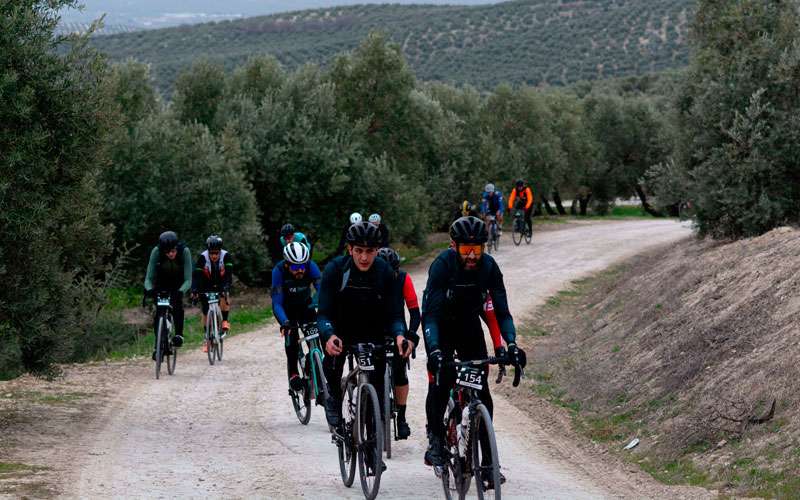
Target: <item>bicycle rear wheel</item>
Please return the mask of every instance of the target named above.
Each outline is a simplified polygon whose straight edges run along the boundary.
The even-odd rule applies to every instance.
[[[221,328],[221,314],[217,316],[216,324],[217,326],[217,332],[216,330],[217,335],[215,337],[217,346],[216,351],[217,360],[222,361],[223,349],[223,340],[220,334]]]
[[[308,379],[304,380],[303,388],[298,391],[290,389],[290,394],[295,413],[298,419],[302,425],[307,425],[310,420],[311,408],[308,392]],[[304,371],[303,364],[298,358],[298,374],[303,377]]]
[[[311,363],[312,361],[311,372],[314,377],[315,388],[316,386],[315,395],[316,400],[319,404],[323,404],[328,399],[329,395],[327,384],[323,369],[321,357],[319,351],[315,350],[312,353]]]
[[[172,346],[170,350],[166,352],[171,352],[171,354],[167,354],[167,367],[169,375],[173,375],[175,370],[178,348]]]
[[[355,476],[357,448],[353,431],[356,419],[355,414],[354,386],[349,384],[348,385],[342,399],[342,411],[343,433],[342,440],[337,443],[340,469],[343,484],[347,487],[351,487],[353,483]]]
[[[487,487],[488,482],[493,486],[495,500],[501,500],[501,491],[500,468],[495,434],[491,418],[487,408],[481,403],[475,409],[475,414],[471,422],[470,441],[473,474],[475,479],[477,495],[479,500],[492,496]],[[483,450],[480,442],[482,437],[488,444],[488,450]],[[490,464],[484,466],[484,462]],[[488,455],[484,456],[485,451]]]
[[[530,244],[532,240],[532,226],[526,224],[525,227],[526,230],[525,237],[526,244]]]
[[[380,413],[379,400],[375,389],[370,383],[359,386],[357,422],[357,431],[359,476],[363,492],[367,500],[373,500],[378,495],[382,470],[383,427]]]
[[[165,334],[164,322],[165,322],[163,315],[158,319],[158,324],[156,336],[155,361],[155,371],[156,379],[160,379],[160,372],[163,355],[162,349],[163,347],[163,337]]]
[[[384,375],[384,388],[382,401],[383,407],[383,417],[384,449],[387,459],[391,459],[392,452],[391,450],[392,434],[391,430],[394,417],[392,401],[392,379],[390,363],[390,359],[387,359]]]

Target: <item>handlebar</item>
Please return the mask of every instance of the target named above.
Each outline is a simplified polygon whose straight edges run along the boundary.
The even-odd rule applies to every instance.
[[[499,372],[495,382],[499,384],[507,373],[506,368],[508,364],[508,360],[504,358],[492,357],[480,360],[458,361],[447,361],[443,363],[442,368],[456,368],[464,366],[480,367],[490,365],[499,365]],[[513,365],[514,367],[514,379],[512,385],[515,387],[519,386],[523,371],[522,367]],[[439,375],[437,372],[436,379],[437,386],[439,382]]]

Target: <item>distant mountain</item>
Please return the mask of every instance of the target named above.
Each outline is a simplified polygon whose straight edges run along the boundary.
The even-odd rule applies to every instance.
[[[520,0],[484,6],[368,5],[310,10],[197,25],[96,37],[94,43],[113,60],[120,61],[131,57],[151,64],[160,89],[168,93],[179,71],[197,57],[210,57],[231,68],[244,62],[254,54],[271,53],[289,68],[308,62],[326,63],[336,54],[354,48],[370,30],[384,30],[398,43],[420,79],[471,84],[482,89],[489,89],[502,82],[537,85],[546,84],[559,85],[611,76],[636,75],[684,66],[688,61],[687,32],[695,0],[587,0],[570,2],[563,0]]]
[[[142,29],[150,29],[266,15],[290,11],[368,4],[392,3],[397,4],[420,4],[420,0],[395,0],[388,2],[377,0],[228,0],[223,2],[209,0],[81,0],[82,9],[67,9],[62,12],[62,31],[83,31],[95,20],[105,15],[105,28],[103,32],[124,32]],[[428,0],[423,3],[434,5],[473,5],[498,3],[503,0]]]

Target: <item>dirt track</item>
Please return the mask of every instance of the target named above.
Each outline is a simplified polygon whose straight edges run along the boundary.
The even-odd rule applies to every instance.
[[[105,412],[74,456],[52,456],[53,463],[66,468],[62,486],[66,495],[76,497],[198,497],[363,498],[357,481],[351,490],[341,485],[335,447],[331,444],[321,407],[315,407],[309,427],[300,426],[293,414],[286,390],[284,354],[277,328],[272,326],[227,340],[224,363],[210,368],[202,352],[182,353],[175,376],[153,381],[150,360],[140,362],[141,369],[119,388],[114,408]],[[507,233],[496,256],[504,273],[512,308],[517,321],[572,280],[651,246],[670,242],[689,235],[689,229],[671,221],[627,221],[582,225],[536,235],[533,246],[514,247]],[[571,444],[559,436],[549,435],[536,423],[499,396],[495,396],[495,418],[502,468],[509,481],[502,491],[506,498],[572,498],[676,496],[702,496],[702,492],[684,489],[666,490],[647,479],[618,482],[607,478],[607,468],[577,465],[569,459]],[[413,435],[409,441],[396,443],[381,485],[381,498],[441,498],[441,484],[422,462],[424,447],[424,361],[420,356],[411,371],[411,396],[409,414]],[[417,269],[412,275],[419,295],[424,287],[427,269]]]

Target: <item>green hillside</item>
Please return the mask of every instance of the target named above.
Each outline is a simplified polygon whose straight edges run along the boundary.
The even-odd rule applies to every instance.
[[[290,68],[308,62],[326,63],[337,53],[352,49],[370,30],[381,29],[399,43],[419,78],[457,83],[468,83],[486,90],[501,82],[534,84],[567,84],[578,80],[638,74],[686,65],[688,52],[685,38],[694,0],[590,0],[569,2],[562,0],[524,0],[476,7],[448,6],[367,5],[304,11],[215,23],[96,37],[94,43],[114,60],[133,58],[150,63],[161,90],[167,92],[180,70],[197,57],[206,56],[222,61],[228,69],[238,65],[254,54],[269,52]]]

